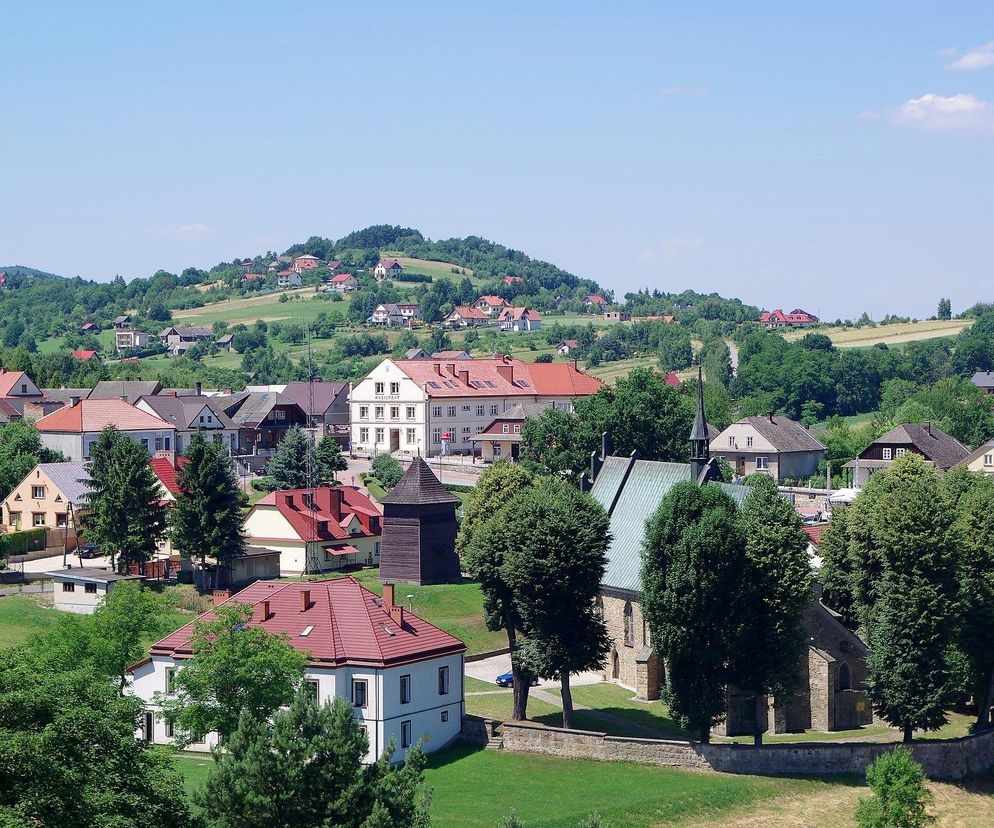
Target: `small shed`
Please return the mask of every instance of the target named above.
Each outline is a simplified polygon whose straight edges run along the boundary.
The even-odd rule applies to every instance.
[[[70,567],[63,570],[52,571],[44,573],[54,580],[54,605],[56,609],[81,614],[92,614],[118,582],[129,580],[143,580],[141,575],[119,575],[111,570],[97,567]]]
[[[460,566],[455,550],[457,525],[455,512],[460,500],[445,489],[421,456],[414,459],[397,485],[381,501],[383,508],[382,541],[380,556],[380,579],[385,583],[405,583],[421,585],[455,582],[460,579]]]

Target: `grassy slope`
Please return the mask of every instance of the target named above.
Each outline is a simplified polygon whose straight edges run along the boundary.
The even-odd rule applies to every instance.
[[[944,321],[925,321],[852,329],[829,327],[819,328],[814,331],[828,336],[838,347],[863,347],[881,343],[891,345],[914,341],[954,335],[972,324],[972,320],[954,320]],[[785,338],[789,340],[799,339],[810,331],[798,330],[785,333]]]
[[[42,631],[52,624],[62,613],[41,605],[30,597],[24,596],[10,596],[0,599],[0,648],[14,646],[21,643],[34,633]]]

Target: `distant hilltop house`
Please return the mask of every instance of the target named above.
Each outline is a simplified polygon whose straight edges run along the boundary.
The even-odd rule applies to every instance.
[[[824,459],[826,449],[804,426],[784,416],[770,414],[744,418],[734,423],[717,435],[710,443],[711,456],[725,458],[739,477],[759,472],[771,475],[779,484],[788,479],[801,479],[817,474],[820,461]]]
[[[412,320],[420,318],[419,306],[415,304],[386,303],[378,305],[368,320],[371,324],[393,326],[409,326]]]
[[[333,292],[345,293],[358,290],[360,286],[358,281],[355,276],[349,273],[342,273],[331,277],[327,283],[327,289]]]
[[[902,423],[880,437],[868,446],[856,459],[844,465],[853,471],[853,488],[862,488],[868,481],[871,475],[880,469],[887,468],[898,458],[909,452],[918,454],[940,471],[946,471],[967,459],[971,453],[962,443],[929,422],[917,423]]]
[[[332,259],[327,262],[325,266],[328,271],[334,272],[342,267],[342,262],[336,259]]]
[[[987,394],[994,394],[994,371],[978,371],[972,376],[971,380],[972,384],[981,389]]]
[[[500,329],[504,331],[522,332],[540,330],[543,319],[538,311],[525,307],[505,307],[498,318]]]
[[[290,269],[299,276],[303,271],[316,269],[320,267],[320,261],[317,257],[310,254],[305,254],[294,258]]]
[[[99,327],[95,323],[91,322],[87,322],[81,326],[81,331],[85,333],[95,333],[99,332]]]
[[[287,269],[277,273],[277,288],[283,289],[297,288],[301,286],[302,282],[299,270]],[[306,270],[311,268],[302,268]]]
[[[386,259],[381,259],[374,268],[374,277],[378,280],[390,278],[399,274],[404,270],[403,266],[398,260],[391,258]]]
[[[524,278],[520,276],[510,275],[504,275],[502,278],[502,283],[506,285],[511,285],[515,284],[524,283]]]
[[[783,328],[803,328],[818,324],[819,318],[801,309],[797,308],[787,313],[778,308],[772,311],[761,313],[760,322],[766,329]]]
[[[133,322],[132,318],[128,315],[118,315],[113,321],[112,325],[114,329],[125,329],[130,328]]]
[[[587,296],[584,301],[585,306],[596,311],[601,311],[609,305],[608,301],[602,296],[592,294]]]
[[[136,330],[132,327],[133,321],[129,315],[122,315],[115,318],[113,322],[113,327],[115,334],[115,350],[119,353],[134,349],[147,347],[149,339],[149,334],[143,331]]]
[[[92,350],[74,350],[70,352],[74,358],[84,362],[90,362],[94,361],[99,362],[99,357],[96,351]]]
[[[504,308],[508,307],[507,301],[502,297],[495,295],[486,295],[478,298],[472,307],[479,310],[493,318],[497,318]]]
[[[243,275],[241,279],[242,282],[248,282],[265,280],[266,276],[265,274],[257,273],[248,273]]]
[[[561,356],[568,356],[571,352],[579,347],[577,339],[565,339],[559,341],[556,346],[557,353]]]
[[[181,355],[199,341],[210,341],[213,337],[213,332],[211,328],[206,326],[193,326],[185,327],[169,326],[161,331],[158,336],[161,344],[165,347],[170,355],[176,356]]]
[[[488,326],[492,320],[490,315],[474,307],[460,306],[456,306],[453,310],[443,318],[442,322],[443,326],[455,329],[459,328],[478,327]]]
[[[404,761],[409,750],[420,742],[425,752],[437,751],[454,741],[461,732],[465,643],[431,625],[395,601],[395,586],[385,583],[381,599],[349,576],[325,581],[260,581],[230,597],[228,590],[215,593],[215,600],[252,605],[251,617],[247,625],[282,637],[306,658],[304,681],[319,704],[328,704],[337,697],[349,700],[358,724],[369,737],[364,763],[374,763],[391,742],[395,747],[394,761]],[[128,690],[145,705],[135,737],[149,743],[172,744],[173,732],[161,714],[160,695],[173,692],[173,676],[193,658],[194,621],[152,645],[149,656],[128,667]],[[217,733],[204,734],[189,749],[205,752],[217,745]],[[212,612],[200,617],[201,622],[216,617]]]
[[[626,322],[631,321],[632,317],[630,311],[608,311],[603,314],[603,318],[607,321],[611,321]]]

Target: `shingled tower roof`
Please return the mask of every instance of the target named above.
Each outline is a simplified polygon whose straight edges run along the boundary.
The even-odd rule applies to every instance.
[[[404,505],[431,504],[459,504],[459,499],[445,489],[422,457],[418,456],[411,463],[398,483],[380,502],[387,504]]]

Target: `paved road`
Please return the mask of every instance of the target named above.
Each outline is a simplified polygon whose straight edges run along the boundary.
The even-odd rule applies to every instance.
[[[498,676],[511,670],[510,655],[499,655],[478,661],[465,663],[465,675],[493,684]],[[590,672],[571,676],[571,684],[575,686],[601,683],[604,679],[597,673]],[[560,686],[558,681],[544,680],[539,682],[539,687],[557,690]]]
[[[63,568],[63,556],[59,554],[54,556],[46,557],[24,562],[22,571],[26,573],[41,573],[52,570],[58,570]],[[80,560],[76,554],[68,554],[65,561],[74,568],[87,567],[110,568],[110,557],[102,557]],[[11,564],[11,569],[21,569],[22,564]]]
[[[452,471],[449,467],[444,467],[440,470],[438,465],[429,459],[428,463],[433,471],[443,483],[452,485],[475,486],[480,476],[471,472]],[[361,486],[358,475],[364,472],[368,472],[370,468],[370,460],[356,458],[348,460],[348,471],[339,473],[339,480],[349,485]]]

